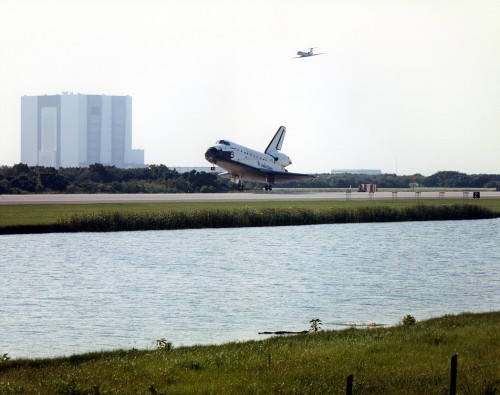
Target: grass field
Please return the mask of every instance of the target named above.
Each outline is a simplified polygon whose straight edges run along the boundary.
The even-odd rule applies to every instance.
[[[234,202],[197,202],[175,203],[112,203],[90,204],[60,204],[20,205],[0,205],[0,228],[16,226],[43,225],[50,225],[57,224],[61,219],[69,217],[74,214],[91,214],[104,211],[111,212],[150,213],[178,210],[183,211],[193,211],[203,209],[221,210],[242,208],[246,207],[253,208],[300,208],[319,209],[335,207],[342,208],[389,206],[397,208],[411,207],[417,204],[429,205],[450,204],[464,204],[462,199],[448,199],[444,202],[434,199],[423,199],[417,202],[413,200],[402,200],[344,201],[294,201],[286,202],[282,201]],[[481,200],[469,201],[465,204],[472,204],[491,209],[500,216],[500,199],[483,199]]]
[[[166,341],[159,343],[164,347],[152,350],[135,350],[108,352],[97,352],[63,358],[39,360],[0,360],[0,393],[27,394],[346,394],[346,376],[354,375],[353,394],[449,394],[450,372],[450,358],[458,353],[457,394],[498,394],[500,390],[500,311],[480,314],[462,314],[431,319],[411,325],[399,325],[387,328],[348,329],[269,338],[265,340],[207,346],[173,347]]]

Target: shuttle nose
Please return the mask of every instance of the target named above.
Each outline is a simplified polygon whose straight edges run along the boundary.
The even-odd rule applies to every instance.
[[[205,156],[206,160],[213,164],[216,164],[217,162],[217,156],[220,150],[215,147],[211,147],[206,151]]]

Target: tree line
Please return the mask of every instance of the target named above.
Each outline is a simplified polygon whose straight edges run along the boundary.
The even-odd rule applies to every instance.
[[[83,168],[62,168],[56,169],[52,167],[32,166],[20,163],[10,167],[4,166],[0,167],[0,194],[47,193],[183,193],[199,192],[203,193],[232,191],[237,189],[236,185],[209,172],[192,171],[184,173],[180,173],[163,165],[151,165],[147,167],[124,169],[113,166],[107,166],[97,163]],[[422,187],[463,188],[500,188],[500,175],[492,174],[476,174],[470,175],[454,171],[441,171],[427,177],[420,174],[405,176],[393,174],[368,175],[358,174],[318,174],[311,180],[281,184],[280,187],[291,188],[357,188],[360,183],[375,183],[380,188],[408,188],[412,182]],[[262,185],[250,182],[246,184],[247,189],[260,189]]]
[[[375,184],[380,188],[408,188],[413,186],[439,188],[500,188],[500,175],[496,174],[474,174],[470,175],[455,171],[441,171],[429,176],[424,176],[420,174],[408,175],[385,174],[371,175],[343,173],[345,174],[323,174],[313,179],[298,183],[288,183],[287,186],[292,187],[329,188],[356,188],[363,183],[371,183]]]
[[[113,166],[105,166],[99,163],[93,164],[88,167],[72,168],[62,168],[56,169],[52,167],[30,166],[21,163],[10,167],[0,167],[0,193],[7,194],[36,193],[168,193],[191,192],[219,192],[228,190],[227,180],[218,179],[216,175],[210,173],[193,171],[185,173],[180,173],[163,165],[153,165],[143,168],[136,168],[124,169]]]

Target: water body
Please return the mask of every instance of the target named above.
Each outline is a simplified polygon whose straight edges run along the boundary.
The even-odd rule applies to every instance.
[[[289,227],[29,235],[0,236],[0,354],[7,353],[12,357],[43,357],[120,348],[153,348],[155,339],[165,338],[176,346],[265,338],[257,332],[282,330],[295,331],[307,330],[311,318],[321,318],[324,329],[338,329],[336,323],[369,322],[392,325],[409,313],[419,320],[450,313],[500,310],[500,218],[496,220],[324,225]]]

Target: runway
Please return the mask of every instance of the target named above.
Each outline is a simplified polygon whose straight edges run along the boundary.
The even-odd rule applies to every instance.
[[[461,191],[446,191],[398,192],[384,191],[372,193],[360,192],[316,192],[312,191],[304,192],[293,192],[274,191],[270,192],[246,192],[224,193],[190,193],[168,194],[47,194],[25,195],[0,195],[0,204],[82,204],[105,203],[176,202],[226,202],[249,201],[298,201],[331,200],[371,200],[420,199],[473,199],[473,192]],[[500,198],[500,192],[492,191],[480,191],[480,199]]]

